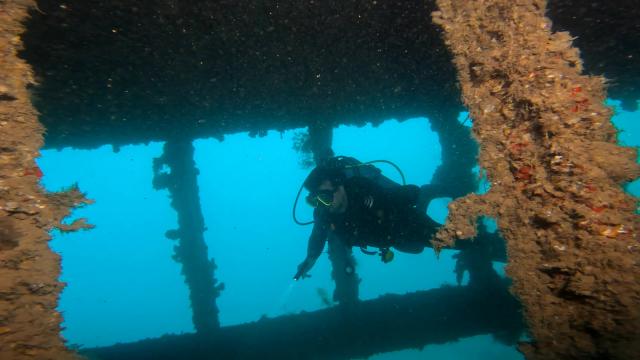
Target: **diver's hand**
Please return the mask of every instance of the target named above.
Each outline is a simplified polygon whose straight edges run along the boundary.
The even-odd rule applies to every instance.
[[[307,274],[307,272],[310,268],[307,260],[304,261],[298,265],[298,268],[296,273],[293,279],[297,281],[297,280],[307,278],[311,276]]]

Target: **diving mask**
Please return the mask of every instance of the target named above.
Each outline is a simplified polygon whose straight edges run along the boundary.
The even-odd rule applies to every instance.
[[[324,190],[320,190],[314,194],[310,194],[307,198],[307,202],[313,207],[317,207],[321,205],[323,206],[330,207],[333,202],[333,197],[336,190],[322,189]]]

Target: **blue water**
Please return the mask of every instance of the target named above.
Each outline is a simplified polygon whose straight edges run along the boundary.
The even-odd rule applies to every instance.
[[[174,241],[163,236],[166,231],[177,228],[177,215],[170,206],[167,190],[157,191],[152,188],[152,159],[162,154],[162,143],[126,146],[116,153],[108,146],[93,150],[44,150],[38,162],[44,173],[42,183],[49,191],[57,191],[76,182],[95,204],[75,210],[69,220],[86,216],[96,227],[92,230],[67,234],[53,233],[52,249],[62,255],[62,281],[68,283],[60,298],[59,310],[64,314],[63,334],[69,345],[85,347],[103,346],[164,335],[194,332],[188,295],[179,264],[172,260]],[[316,310],[325,306],[318,295],[318,288],[331,294],[334,286],[326,253],[320,258],[311,272],[312,278],[292,283],[297,264],[304,259],[310,227],[295,226],[291,218],[291,209],[297,190],[309,171],[299,165],[300,155],[291,148],[296,131],[270,132],[264,138],[251,138],[245,133],[226,136],[223,142],[211,139],[194,142],[202,211],[208,231],[204,232],[210,256],[218,266],[214,276],[226,285],[217,301],[222,326],[255,321],[262,317]],[[427,184],[440,162],[440,145],[426,118],[419,118],[401,122],[390,120],[377,127],[340,127],[333,132],[335,153],[353,156],[363,161],[379,159],[391,160],[403,169],[408,183]],[[438,258],[428,249],[420,255],[396,254],[396,259],[388,265],[355,250],[361,282],[360,299],[370,299],[386,293],[402,293],[456,284],[453,253],[446,251]],[[523,359],[514,347],[495,342],[489,334],[446,344],[429,346],[422,350],[410,350],[378,355],[369,359]],[[619,110],[613,121],[622,131],[619,141],[630,146],[640,146],[640,113],[627,113]],[[441,223],[446,216],[448,199],[437,199],[428,208],[429,215]],[[298,207],[298,219],[311,219],[311,209],[302,202]],[[381,166],[388,177],[399,179],[394,169]],[[636,181],[627,188],[639,195],[640,182]],[[478,192],[487,191],[486,181],[479,181]],[[495,267],[503,274],[502,263]]]
[[[612,120],[613,123],[619,131],[618,140],[622,145],[636,147],[636,148],[640,147],[640,110],[633,112],[628,112],[621,109],[619,101],[609,100],[606,103],[614,108],[615,114]],[[637,197],[640,197],[640,179],[639,179],[625,186],[626,190]]]

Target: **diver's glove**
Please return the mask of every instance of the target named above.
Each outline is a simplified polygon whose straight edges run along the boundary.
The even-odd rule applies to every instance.
[[[308,269],[309,271],[311,267],[312,264],[313,266],[313,262],[309,262],[309,261],[305,259],[305,261],[304,261],[298,265],[298,269],[293,279],[297,281],[298,280],[302,278],[302,279],[310,277],[311,276],[307,274]]]

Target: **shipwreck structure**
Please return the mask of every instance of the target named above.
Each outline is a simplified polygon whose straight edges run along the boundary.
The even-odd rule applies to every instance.
[[[193,358],[347,358],[450,341],[466,336],[491,333],[503,341],[515,343],[526,326],[533,340],[519,344],[527,359],[629,359],[640,353],[640,251],[637,200],[624,192],[622,185],[640,176],[636,150],[617,145],[611,110],[602,104],[607,92],[627,109],[636,109],[640,97],[639,10],[628,1],[527,0],[325,1],[96,1],[0,0],[0,271],[0,358],[72,358],[80,356],[66,348],[59,334],[61,318],[57,310],[59,258],[48,248],[49,232],[54,227],[69,231],[91,226],[83,219],[67,226],[60,223],[72,207],[88,202],[77,188],[63,193],[47,193],[37,184],[41,174],[34,161],[40,148],[118,146],[164,140],[164,154],[154,162],[154,187],[169,189],[180,228],[168,231],[166,236],[177,241],[175,259],[180,262],[189,288],[196,334],[166,337],[88,351],[104,359],[181,358],[186,352]],[[215,300],[223,289],[215,277],[215,261],[206,257],[192,140],[243,131],[259,136],[269,130],[307,127],[316,161],[331,148],[332,129],[341,124],[378,123],[391,117],[403,119],[416,116],[428,116],[441,141],[443,160],[433,179],[433,197],[453,197],[449,218],[433,242],[435,248],[466,240],[457,271],[469,271],[470,285],[359,302],[357,275],[335,271],[337,308],[220,328]],[[492,184],[489,193],[475,196],[472,169],[478,162]],[[507,246],[475,224],[478,216],[494,216]],[[336,269],[349,260],[350,252],[332,242],[329,255]],[[511,286],[493,272],[491,260],[507,260]],[[473,121],[472,133],[455,119],[466,106]]]

